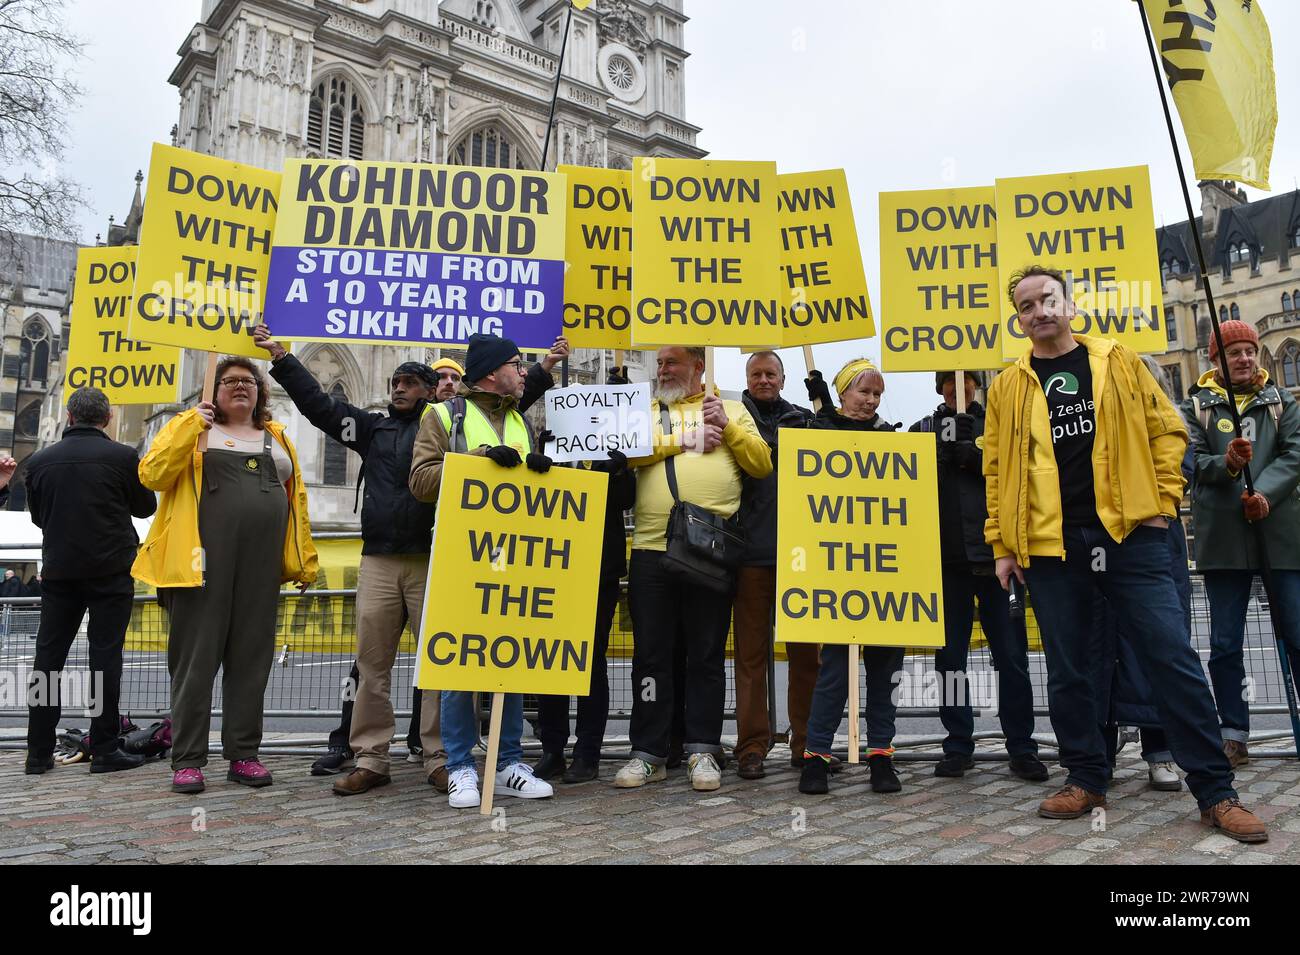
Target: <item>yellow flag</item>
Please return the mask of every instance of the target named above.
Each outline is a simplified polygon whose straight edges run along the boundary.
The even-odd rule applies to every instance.
[[[1211,3],[1200,0],[1142,0],[1193,158],[1196,178],[1235,180],[1266,190],[1277,119],[1275,80],[1270,33],[1258,1],[1251,0]]]
[[[584,10],[591,4],[592,0],[571,0],[573,7],[579,10]]]

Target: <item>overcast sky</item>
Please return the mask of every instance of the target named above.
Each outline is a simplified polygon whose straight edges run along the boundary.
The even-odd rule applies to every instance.
[[[997,178],[1145,164],[1150,168],[1157,224],[1186,218],[1136,4],[1131,0],[907,0],[687,0],[687,120],[703,128],[699,142],[717,158],[776,161],[782,172],[841,167],[847,170],[873,305],[879,301],[877,193],[883,191],[989,185]],[[150,142],[167,140],[178,115],[178,91],[167,82],[179,48],[199,14],[200,0],[73,0],[69,23],[88,43],[88,58],[78,71],[87,95],[74,118],[66,171],[86,186],[93,208],[82,217],[84,241],[105,230],[110,213],[120,220],[128,209],[135,171],[147,164]],[[1300,76],[1300,3],[1273,0],[1262,4],[1273,37],[1280,118],[1270,176],[1275,193],[1293,190],[1300,175],[1300,133],[1295,122]],[[888,420],[910,423],[934,405],[933,376],[890,374],[882,411]],[[860,353],[879,360],[878,343],[873,341],[816,346],[817,361],[829,374]],[[719,353],[719,383],[725,388],[743,388],[742,362],[735,351]],[[793,349],[786,354],[791,383],[786,397],[802,399],[802,358]]]

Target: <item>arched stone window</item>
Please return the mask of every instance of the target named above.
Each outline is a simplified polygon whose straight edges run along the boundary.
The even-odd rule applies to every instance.
[[[1282,349],[1277,360],[1277,366],[1280,370],[1283,386],[1289,388],[1300,387],[1300,348],[1294,342],[1288,342]]]
[[[325,158],[363,159],[365,120],[361,107],[361,101],[352,88],[350,81],[342,76],[336,75],[318,82],[309,103],[307,138],[308,149]]]
[[[34,316],[24,325],[20,347],[20,368],[23,382],[28,385],[44,385],[48,376],[48,369],[50,354],[50,333],[48,325],[39,317]]]
[[[347,485],[347,461],[348,449],[343,444],[331,437],[325,436],[322,458],[322,484],[332,486],[343,486]],[[346,401],[347,397],[343,382],[335,382],[329,391],[330,396],[339,401]]]
[[[1241,319],[1241,315],[1239,307],[1236,303],[1232,303],[1230,307],[1230,314],[1231,320],[1238,321]]]
[[[1292,310],[1292,298],[1289,292],[1283,292],[1281,298],[1281,305],[1284,312]]]
[[[512,169],[526,169],[523,154],[499,126],[489,123],[466,135],[451,148],[448,160],[450,164]]]
[[[39,435],[41,416],[41,402],[37,400],[29,403],[17,416],[15,420],[15,438],[35,440]]]

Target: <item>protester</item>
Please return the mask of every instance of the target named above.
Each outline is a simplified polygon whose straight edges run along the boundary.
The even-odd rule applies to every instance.
[[[1013,774],[1030,782],[1049,779],[1048,768],[1038,759],[1034,731],[1033,692],[1028,670],[1027,634],[1022,617],[1011,620],[1008,596],[994,575],[993,551],[984,540],[984,525],[987,515],[982,467],[985,410],[973,397],[980,383],[973,372],[963,374],[968,402],[965,412],[956,411],[956,372],[936,373],[936,390],[944,399],[933,414],[912,425],[910,432],[931,432],[936,436],[939,503],[939,521],[946,646],[936,651],[934,665],[942,690],[939,714],[947,734],[943,744],[944,757],[935,766],[936,777],[959,777],[974,766],[974,720],[966,671],[976,602],[979,607],[979,619],[997,675],[997,709]]]
[[[362,547],[356,601],[357,675],[350,704],[350,745],[341,752],[333,748],[312,767],[313,775],[337,770],[349,752],[356,754],[357,767],[332,787],[337,795],[355,795],[390,782],[389,744],[395,728],[391,695],[391,674],[402,634],[408,623],[419,630],[426,586],[434,508],[413,498],[407,485],[414,442],[421,416],[440,383],[433,369],[421,362],[405,361],[392,372],[388,413],[368,411],[328,395],[302,363],[273,340],[270,328],[263,324],[255,330],[255,342],[272,356],[271,375],[311,424],[362,457],[360,484],[365,490],[361,513]],[[436,699],[421,707],[422,696],[438,691],[413,689],[411,730],[423,759],[425,778],[441,793],[447,790],[446,756],[440,736],[440,707]]]
[[[26,589],[25,596],[30,597],[41,598],[43,593],[42,580],[42,575],[37,572],[26,585]]]
[[[857,672],[849,673],[849,646],[829,643],[821,648],[820,666],[811,705],[799,790],[808,794],[827,794],[835,732],[842,722],[849,696],[849,679],[857,680]],[[901,784],[892,762],[896,709],[894,687],[904,659],[904,648],[863,646],[860,654],[866,674],[867,758],[872,790],[881,794],[901,791]],[[892,432],[898,428],[877,413],[886,386],[882,375],[868,359],[852,359],[835,376],[834,385],[842,406],[837,410],[822,373],[811,369],[806,383],[809,399],[821,405],[810,427],[819,430]]]
[[[142,766],[145,758],[125,752],[120,745],[119,702],[123,646],[132,611],[134,591],[130,570],[139,543],[131,517],[150,517],[158,504],[153,493],[140,484],[135,450],[111,440],[105,431],[113,416],[108,397],[99,389],[86,387],[74,390],[67,403],[67,423],[60,440],[27,459],[25,474],[27,500],[33,523],[42,530],[42,599],[29,698],[26,773],[41,774],[52,768],[60,712],[59,678],[84,616],[89,612],[87,639],[98,714],[92,718],[90,737],[90,771],[97,774]],[[0,460],[0,476],[6,487],[13,472],[13,458]]]
[[[1152,688],[1173,755],[1185,772],[1206,823],[1241,841],[1266,841],[1265,826],[1239,802],[1215,726],[1214,704],[1198,659],[1186,640],[1176,588],[1169,572],[1168,523],[1175,519],[1184,484],[1179,467],[1188,440],[1183,421],[1135,354],[1112,340],[1070,334],[1075,310],[1060,272],[1033,265],[1015,273],[1007,290],[1030,348],[989,388],[984,453],[988,518],[985,537],[995,550],[997,576],[1005,588],[1013,575],[1027,584],[1043,639],[1049,679],[1049,710],[1067,780],[1062,790],[1040,803],[1038,814],[1048,818],[1077,818],[1105,805],[1107,765],[1090,648],[1093,592],[1097,587],[1139,638],[1128,642]]]
[[[409,489],[417,500],[436,505],[444,460],[448,453],[466,453],[486,457],[501,467],[514,468],[526,459],[528,468],[543,473],[552,465],[550,459],[534,450],[532,434],[518,406],[526,385],[519,349],[512,341],[494,335],[476,334],[470,337],[463,380],[454,399],[438,404],[423,418],[415,443],[409,481]],[[442,728],[449,775],[449,806],[467,809],[481,804],[473,752],[480,736],[472,692],[445,691],[441,692]],[[522,759],[523,696],[505,693],[496,774],[497,791],[521,798],[549,798],[554,792],[549,783],[536,778],[531,767]]]
[[[21,597],[25,595],[25,588],[22,579],[11,569],[5,569],[3,579],[0,583],[0,598],[8,598]]]
[[[1236,437],[1219,363],[1218,342],[1211,336],[1209,350],[1213,368],[1201,377],[1183,406],[1196,459],[1192,511],[1197,567],[1203,574],[1211,618],[1209,670],[1220,720],[1224,751],[1234,768],[1249,761],[1249,683],[1243,661],[1244,627],[1254,579],[1268,567],[1270,615],[1288,652],[1293,672],[1300,671],[1300,502],[1295,489],[1300,482],[1300,407],[1287,389],[1277,387],[1258,363],[1258,336],[1254,327],[1242,321],[1227,321],[1220,326],[1226,360],[1242,424],[1242,437]],[[1246,492],[1243,471],[1249,467],[1255,493]]]
[[[206,401],[174,417],[161,431],[138,467],[144,486],[162,493],[161,507],[131,571],[136,578],[159,589],[159,597],[169,615],[168,665],[171,676],[173,791],[191,793],[203,791],[213,682],[219,668],[223,673],[222,748],[230,781],[257,787],[271,784],[271,774],[257,758],[262,735],[263,698],[273,657],[280,582],[296,581],[303,591],[316,580],[319,561],[311,538],[305,478],[283,424],[269,420],[269,387],[250,359],[230,356],[217,363],[215,403]],[[198,454],[199,441],[206,431],[208,449]]]
[[[440,358],[430,367],[437,379],[436,390],[432,400],[436,402],[441,402],[449,399],[454,396],[464,374],[464,370],[460,364],[451,358]]]
[[[721,567],[713,583],[666,564],[668,523],[675,500],[690,503],[719,518],[732,519],[740,507],[742,477],[763,478],[772,471],[771,451],[743,403],[723,400],[704,389],[705,349],[669,346],[658,349],[655,397],[652,406],[654,453],[631,462],[639,471],[629,582],[629,604],[634,630],[632,681],[635,693],[629,731],[633,758],[616,774],[615,786],[631,788],[665,779],[676,692],[673,679],[674,653],[679,643],[685,645],[685,744],[689,777],[695,791],[714,791],[721,785],[721,735],[725,694],[725,650],[735,580]],[[741,530],[736,521],[727,527],[734,540]]]
[[[1121,746],[1119,740],[1120,726],[1138,727],[1142,758],[1147,763],[1149,783],[1154,790],[1179,792],[1181,784],[1151,690],[1131,647],[1131,641],[1142,639],[1141,633],[1119,634],[1127,626],[1098,592],[1093,599],[1097,618],[1093,631],[1099,645],[1091,655],[1101,667],[1096,683],[1100,690],[1099,712],[1108,716],[1104,731],[1109,766],[1112,771]],[[1169,564],[1181,608],[1185,638],[1191,642],[1191,587],[1186,539],[1181,520],[1172,520],[1168,530]],[[1175,400],[1163,369],[1149,355],[1141,359],[1171,403]],[[1191,481],[1194,465],[1193,451],[1189,444],[1181,465],[1184,483]]]
[[[771,350],[752,353],[746,363],[746,387],[741,400],[771,450],[773,470],[766,478],[744,478],[739,517],[745,533],[745,558],[738,574],[733,616],[738,776],[750,780],[764,777],[764,758],[772,746],[772,727],[768,707],[768,672],[773,646],[773,617],[776,589],[777,506],[777,459],[780,428],[806,428],[814,413],[788,402],[780,395],[785,385],[785,371],[779,355]],[[793,762],[802,767],[810,702],[818,671],[818,646],[788,643],[785,647],[788,663],[787,707],[790,721],[790,744]]]

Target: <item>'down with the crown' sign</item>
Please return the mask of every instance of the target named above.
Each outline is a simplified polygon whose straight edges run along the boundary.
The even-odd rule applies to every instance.
[[[637,158],[633,172],[633,342],[637,345],[677,345],[768,346],[780,343],[782,294],[777,219],[777,180],[775,163],[651,158]]]
[[[556,171],[567,176],[568,204],[566,215],[566,270],[564,285],[564,332],[573,347],[624,349],[631,349],[632,263],[631,171],[562,165]]]
[[[78,252],[74,297],[71,308],[68,350],[65,366],[63,404],[79,388],[89,386],[104,391],[113,405],[167,403],[178,400],[180,349],[131,341],[125,335],[131,308],[138,246],[82,247]]]
[[[585,696],[589,693],[596,603],[608,481],[607,474],[557,467],[542,475],[520,467],[502,468],[483,456],[447,454],[442,472],[417,669],[417,685],[424,688]]]
[[[780,344],[787,347],[872,337],[875,330],[855,223],[844,169],[821,171],[778,175],[778,222],[780,231],[783,302],[783,329]]]
[[[777,601],[776,641],[790,643],[819,643],[917,647],[944,646],[942,595],[935,569],[940,566],[936,450],[932,434],[783,430],[779,449]]]
[[[1163,352],[1168,346],[1163,320],[1161,283],[1149,178],[1146,165],[1075,173],[999,180],[995,181],[1000,285],[1004,291],[1013,271],[1033,263],[1062,270],[1078,312],[1071,328],[1079,334],[1112,338],[1139,352]],[[1003,356],[1009,360],[1017,358],[1027,349],[1026,338],[1005,295],[1000,303],[1003,310]]]
[[[161,144],[154,144],[150,162],[145,210],[141,227],[133,303],[127,331],[128,339],[214,352],[265,358],[265,352],[253,344],[253,329],[260,323],[280,184],[280,174]]]
[[[648,382],[622,385],[579,385],[547,391],[544,398],[547,428],[553,435],[553,443],[548,443],[544,452],[556,462],[567,463],[588,460],[607,460],[610,451],[617,451],[630,458],[649,456],[654,450],[650,419],[651,387]]]
[[[286,160],[280,214],[276,226],[267,296],[267,316],[278,337],[293,340],[369,343],[464,344],[476,333],[498,334],[528,348],[547,348],[562,332],[566,201],[563,175],[472,167],[308,159]]]
[[[932,371],[997,368],[1004,364],[998,332],[1005,309],[999,287],[996,213],[992,186],[956,189],[880,193],[879,197],[882,300],[882,367],[888,371]]]

